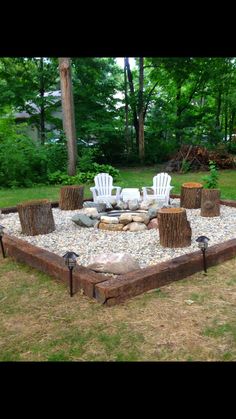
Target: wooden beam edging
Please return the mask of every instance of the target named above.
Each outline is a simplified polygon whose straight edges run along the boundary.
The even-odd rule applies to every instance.
[[[199,250],[158,264],[152,267],[139,270],[136,270],[125,275],[121,275],[117,278],[110,279],[105,282],[101,282],[95,285],[95,297],[97,301],[108,306],[118,304],[129,298],[133,297],[149,290],[161,287],[175,281],[183,279],[193,274],[203,270],[203,261],[202,252]],[[236,256],[236,239],[232,239],[225,242],[209,247],[206,253],[207,268],[213,266],[228,260]]]
[[[59,280],[68,285],[69,277],[68,269],[65,265],[63,258],[53,253],[39,247],[33,245],[23,240],[4,234],[3,238],[3,242],[6,253],[6,255],[13,257],[16,261],[22,262]],[[73,271],[73,281],[74,293],[82,289],[84,294],[85,295],[91,298],[95,298],[95,284],[106,281],[107,277],[105,275],[96,273],[78,264]]]

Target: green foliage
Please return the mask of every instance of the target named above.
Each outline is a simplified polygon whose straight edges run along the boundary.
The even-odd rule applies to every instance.
[[[45,151],[41,145],[35,143],[25,135],[21,133],[18,133],[17,127],[11,118],[7,118],[3,119],[0,119],[0,159],[1,163],[0,170],[0,185],[4,187],[15,187],[24,186],[28,187],[40,182],[45,182],[47,178],[47,164]]]
[[[209,166],[210,174],[206,176],[202,177],[202,179],[205,183],[205,187],[208,189],[214,189],[218,187],[219,179],[219,175],[217,167],[215,163],[215,162],[210,160],[209,162]]]
[[[191,166],[190,162],[184,159],[183,159],[181,167],[181,171],[182,173],[186,173],[190,171],[190,166]]]
[[[94,179],[95,176],[99,173],[109,173],[113,178],[115,180],[119,177],[120,173],[119,170],[110,165],[101,165],[97,163],[92,163],[90,169],[90,171],[86,172],[79,172],[74,176],[70,176],[66,174],[66,173],[59,170],[53,173],[49,173],[48,176],[48,180],[49,184],[53,184],[54,185],[58,184],[69,185],[78,184],[93,183]]]

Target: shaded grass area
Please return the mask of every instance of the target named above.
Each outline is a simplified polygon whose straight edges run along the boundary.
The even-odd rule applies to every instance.
[[[199,273],[181,281],[147,292],[120,305],[108,308],[100,305],[95,301],[78,293],[71,298],[65,285],[23,264],[20,264],[9,258],[0,258],[0,361],[175,361],[236,361],[236,259],[209,269],[207,276]]]
[[[54,186],[39,186],[31,188],[4,189],[0,189],[0,207],[14,206],[23,201],[33,199],[48,199],[53,201],[59,199],[59,194],[61,185]],[[120,168],[120,178],[115,181],[114,184],[123,188],[126,187],[133,187],[140,188],[143,186],[152,186],[152,178],[159,172],[165,170],[163,165],[158,166],[131,168]],[[219,187],[221,191],[221,199],[236,199],[236,190],[235,186],[236,182],[236,170],[220,170]],[[171,193],[180,193],[182,183],[189,181],[198,182],[202,182],[202,177],[210,172],[199,172],[197,173],[176,174],[176,173],[171,174],[172,178],[172,184],[174,187]],[[95,185],[91,184],[89,185],[85,185],[84,193],[84,197],[88,198],[92,197],[89,188]]]

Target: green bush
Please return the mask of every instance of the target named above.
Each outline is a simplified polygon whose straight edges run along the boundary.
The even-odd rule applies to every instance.
[[[66,174],[66,173],[59,170],[48,174],[48,182],[51,184],[60,184],[67,185],[78,184],[93,183],[94,181],[94,177],[99,173],[109,173],[113,178],[115,180],[119,177],[120,173],[118,169],[116,169],[112,166],[108,165],[100,165],[96,163],[92,163],[91,170],[87,172],[79,172],[74,176],[70,176]]]
[[[219,177],[218,169],[217,168],[215,162],[210,160],[209,162],[209,166],[210,174],[206,176],[202,177],[202,179],[205,183],[205,187],[208,189],[215,189],[218,187]]]
[[[0,185],[4,187],[21,187],[19,186],[29,187],[40,182],[46,182],[47,178],[47,159],[44,148],[22,133],[18,133],[18,128],[11,118],[6,118],[0,121],[0,159],[1,163],[0,176]]]

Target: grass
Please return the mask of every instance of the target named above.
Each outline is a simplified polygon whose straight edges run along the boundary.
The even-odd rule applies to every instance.
[[[236,332],[235,313],[236,285],[235,278],[236,258],[208,270],[208,275],[196,274],[188,278],[145,293],[116,306],[107,308],[78,293],[71,298],[67,289],[63,284],[30,267],[16,262],[10,258],[0,259],[0,361],[113,361],[117,362],[138,361],[236,361]],[[187,303],[192,300],[191,306]]]
[[[3,207],[14,206],[23,201],[31,199],[37,199],[46,198],[52,200],[59,200],[59,192],[62,185],[57,185],[55,186],[39,186],[31,188],[0,189],[0,208]],[[140,188],[143,186],[151,186],[153,177],[160,171],[164,170],[163,166],[159,165],[160,166],[131,168],[120,168],[120,177],[114,184],[123,187],[135,187]],[[220,170],[219,187],[221,191],[221,199],[236,199],[236,190],[235,186],[236,182],[236,170]],[[172,184],[174,187],[171,193],[180,193],[182,183],[189,181],[198,182],[202,182],[202,176],[210,173],[206,172],[199,172],[197,173],[176,174],[176,173],[171,174],[172,178]],[[91,193],[89,189],[93,184],[85,185],[84,197],[87,198],[91,197]]]

